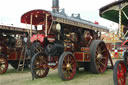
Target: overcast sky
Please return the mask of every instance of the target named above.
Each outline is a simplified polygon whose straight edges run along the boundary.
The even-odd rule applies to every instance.
[[[24,26],[26,25],[21,25],[20,21],[21,15],[28,11],[35,9],[38,9],[51,10],[52,4],[52,0],[1,0],[0,9],[0,24],[3,24],[8,25],[13,24],[15,26],[20,26],[18,27]],[[81,18],[85,19],[86,20],[93,21],[91,22],[98,21],[100,25],[108,26],[109,28],[110,24],[114,24],[111,22],[108,22],[110,21],[104,19],[99,16],[99,9],[105,5],[106,5],[116,0],[59,0],[60,4],[60,8],[65,8],[65,11],[70,17],[72,13],[79,13],[81,14]]]

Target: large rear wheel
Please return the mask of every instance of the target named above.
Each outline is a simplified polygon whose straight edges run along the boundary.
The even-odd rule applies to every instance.
[[[60,76],[62,80],[69,80],[73,79],[74,76],[76,72],[76,62],[74,56],[73,57],[72,53],[68,52],[64,52],[60,57],[58,66],[58,70],[59,76]]]
[[[1,55],[0,56],[0,74],[2,74],[6,72],[8,68],[8,61],[6,57],[7,56]]]
[[[120,60],[121,61],[117,61],[115,64],[113,74],[114,85],[126,85],[126,77],[127,73],[126,72],[126,68],[124,62]]]
[[[31,64],[31,72],[33,77],[37,78],[41,78],[46,77],[49,71],[48,65],[47,56],[45,54],[41,53],[37,53],[32,57]]]
[[[91,44],[90,48],[91,54],[91,59],[89,67],[90,65],[90,71],[94,73],[102,73],[106,70],[108,61],[109,53],[104,42],[100,40],[94,40]]]

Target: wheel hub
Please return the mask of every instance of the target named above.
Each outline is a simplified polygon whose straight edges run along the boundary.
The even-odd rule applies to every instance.
[[[120,77],[118,78],[123,78],[125,76],[124,73],[120,73],[118,76]]]
[[[102,59],[103,55],[102,54],[98,54],[97,57],[98,59]]]
[[[71,64],[67,64],[66,68],[67,66],[67,70],[70,70],[71,68]]]

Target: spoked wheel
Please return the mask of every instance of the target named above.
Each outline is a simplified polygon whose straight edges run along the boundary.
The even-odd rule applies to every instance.
[[[31,72],[33,77],[37,78],[41,78],[46,77],[49,71],[48,65],[47,56],[45,54],[41,53],[36,53],[33,57],[31,61]]]
[[[76,72],[76,62],[74,56],[73,57],[72,53],[68,52],[64,52],[60,57],[58,66],[58,70],[59,76],[60,76],[62,80],[69,80],[73,79],[74,76]]]
[[[38,42],[34,42],[31,47],[31,59],[34,55],[35,54],[38,52],[43,52],[43,50],[42,45]]]
[[[109,53],[104,42],[100,40],[94,40],[91,44],[90,48],[91,54],[90,69],[91,72],[96,73],[102,73],[106,70],[108,61]]]
[[[113,76],[114,84],[117,85],[125,85],[126,83],[126,76],[127,72],[126,74],[126,68],[124,62],[120,60],[121,61],[118,61],[116,62],[114,67]]]
[[[0,55],[0,74],[2,74],[6,72],[8,68],[8,62],[7,58],[3,55]]]

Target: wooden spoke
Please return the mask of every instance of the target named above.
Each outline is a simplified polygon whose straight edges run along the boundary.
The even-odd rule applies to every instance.
[[[104,62],[103,64],[98,58],[97,60],[101,65],[105,66]]]
[[[106,49],[104,49],[100,52],[101,54],[106,51]]]
[[[1,62],[2,65],[6,64],[6,62]]]
[[[67,73],[68,72],[64,71],[64,76],[67,77]]]
[[[121,77],[120,80],[122,84],[124,81]]]
[[[72,71],[71,73],[69,69],[68,72],[69,78],[72,74]]]
[[[101,72],[102,70],[102,69],[99,63],[97,63],[97,67]]]
[[[41,47],[37,47],[36,50],[38,52],[42,52],[43,50],[43,48]]]
[[[97,47],[97,52],[100,53],[101,49],[100,51],[100,47]]]
[[[64,59],[64,62],[67,64],[68,63],[66,59]]]
[[[62,65],[64,66],[61,68],[66,69],[67,68],[66,65]]]
[[[70,55],[66,56],[68,57],[68,65],[70,61]]]
[[[5,65],[2,65],[1,68],[4,69],[5,69]]]
[[[73,65],[74,63],[74,61],[70,61],[70,64]]]
[[[43,69],[41,68],[37,67],[39,68],[34,68],[35,72],[36,71]]]
[[[106,59],[106,57],[102,57],[102,59]]]
[[[0,55],[0,74],[2,74],[6,72],[8,67],[8,62],[5,56]]]

